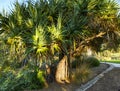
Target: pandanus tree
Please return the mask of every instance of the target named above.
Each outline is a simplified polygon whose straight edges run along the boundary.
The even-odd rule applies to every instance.
[[[8,15],[0,15],[0,24],[2,35],[4,32],[4,38],[6,41],[6,43],[10,45],[12,55],[16,55],[16,59],[19,58],[19,61],[23,61],[21,60],[31,57],[34,62],[36,66],[41,66],[42,61],[47,60],[53,60],[54,57],[59,55],[59,62],[57,68],[56,75],[56,79],[57,81],[62,83],[67,82],[69,82],[69,72],[68,68],[70,67],[70,56],[72,56],[77,53],[81,53],[82,49],[86,46],[91,46],[95,48],[96,51],[96,49],[100,49],[100,45],[104,42],[106,41],[106,37],[107,37],[107,41],[111,39],[113,34],[115,35],[117,34],[119,30],[118,25],[118,19],[117,15],[118,11],[118,7],[114,1],[110,0],[56,0],[39,0],[35,2],[33,2],[30,0],[25,3],[19,4],[18,2],[14,3],[15,7]],[[114,40],[116,40],[116,36],[114,36]]]
[[[4,32],[6,36],[4,36],[6,43],[10,45],[11,51],[10,53],[12,53],[11,56],[13,55],[17,55],[15,60],[19,60],[20,62],[30,55],[31,56],[33,56],[33,60],[35,65],[38,66],[41,60],[42,61],[47,60],[50,58],[54,57],[55,53],[65,49],[64,44],[65,44],[64,41],[65,34],[64,36],[65,31],[63,31],[61,21],[62,17],[60,12],[58,12],[58,9],[55,8],[59,6],[56,1],[51,1],[50,0],[49,5],[47,1],[44,1],[40,0],[42,1],[38,1],[35,3],[30,2],[32,1],[28,1],[28,5],[24,4],[19,4],[17,1],[15,4],[15,9],[6,17],[1,17],[1,27]],[[57,4],[54,6],[52,5],[53,10],[49,10],[51,9],[51,4]],[[24,56],[23,57],[20,55],[24,54]],[[18,57],[19,55],[19,58],[23,58],[22,59],[18,59]],[[21,50],[25,50],[23,51],[21,53]],[[20,50],[21,54],[19,52]]]

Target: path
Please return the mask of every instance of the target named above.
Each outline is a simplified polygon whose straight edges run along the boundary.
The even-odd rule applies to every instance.
[[[85,91],[120,91],[120,68],[117,67],[111,70],[111,71],[107,73],[99,80],[97,81],[99,82],[95,83],[95,85],[94,85]]]
[[[115,67],[120,67],[120,64],[114,63],[102,62],[104,63],[112,65]]]
[[[110,65],[110,67],[100,74],[90,81],[84,85],[77,89],[75,90],[78,91],[85,91],[89,88],[93,86],[97,81],[103,77],[105,73],[107,73],[113,69],[113,68],[120,67],[120,64],[113,63],[103,62],[101,63],[105,63]],[[91,91],[92,91],[92,90],[91,89]]]

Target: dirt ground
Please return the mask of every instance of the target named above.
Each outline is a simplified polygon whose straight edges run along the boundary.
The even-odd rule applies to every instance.
[[[81,84],[77,84],[73,83],[67,84],[62,85],[55,82],[54,82],[50,84],[48,88],[45,88],[38,91],[74,91],[81,86]],[[92,79],[93,78],[97,75],[99,74],[109,67],[109,65],[105,64],[100,64],[100,66],[98,67],[92,68],[92,73],[89,78],[88,80]],[[98,91],[96,90],[90,90],[91,91]],[[103,90],[98,90],[101,91],[105,91]],[[109,89],[108,91],[110,91]],[[89,90],[88,90],[88,91],[89,91]]]
[[[104,77],[100,79],[97,83],[87,90],[88,91],[120,91],[120,68],[114,68],[114,69],[104,75]]]

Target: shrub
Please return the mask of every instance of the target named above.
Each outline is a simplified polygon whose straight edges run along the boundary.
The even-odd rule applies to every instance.
[[[91,72],[91,71],[88,64],[85,63],[76,68],[76,71],[73,72],[72,78],[71,78],[73,82],[78,83],[82,83],[86,82],[89,77],[89,76]]]
[[[87,62],[90,66],[91,67],[96,67],[100,65],[100,63],[98,59],[94,57],[89,57],[84,60],[86,64]]]
[[[31,90],[36,89],[34,90],[42,88],[45,86],[45,82],[42,71],[40,75],[39,73],[39,77],[38,75],[38,71],[36,70],[29,69],[27,68],[22,69],[24,68],[21,69],[17,71],[18,72],[11,70],[2,72],[2,75],[0,75],[0,91],[18,91],[27,90]],[[40,73],[40,70],[39,72]]]

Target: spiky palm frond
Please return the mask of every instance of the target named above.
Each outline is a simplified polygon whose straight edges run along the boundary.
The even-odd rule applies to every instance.
[[[29,28],[33,28],[34,23],[32,19],[29,19],[25,21],[25,23],[28,29]]]
[[[55,50],[56,51],[60,51],[62,47],[62,44],[65,40],[65,30],[63,30],[62,25],[62,16],[60,13],[57,21],[57,22],[56,26],[55,24],[52,24],[52,25],[48,27],[48,32],[50,33],[51,43],[51,50],[54,55]]]
[[[47,45],[47,41],[46,37],[47,35],[42,27],[40,25],[36,28],[35,32],[35,36],[34,34],[32,39],[33,41],[33,47],[35,51],[36,49],[36,53],[39,54],[43,54],[47,52],[48,50]]]
[[[99,15],[104,19],[112,19],[116,17],[114,16],[116,16],[118,11],[120,7],[119,6],[115,1],[116,0],[98,0],[96,7],[93,9],[95,9],[97,14],[101,14]]]
[[[22,24],[23,20],[22,14],[20,13],[22,13],[21,10],[22,7],[21,6],[17,1],[15,4],[15,9],[13,13],[14,17],[14,19],[15,19],[17,24],[20,26]]]
[[[65,31],[62,30],[62,26],[61,22],[63,22],[61,20],[62,18],[60,14],[57,21],[57,25],[53,24],[51,25],[53,26],[48,27],[48,31],[50,32],[52,40],[53,41],[57,42],[58,41],[63,41],[64,36],[63,32]]]
[[[37,17],[38,14],[37,7],[36,7],[31,3],[28,4],[29,12],[28,10],[30,17],[34,19],[34,21],[38,21],[37,20],[38,15]]]

